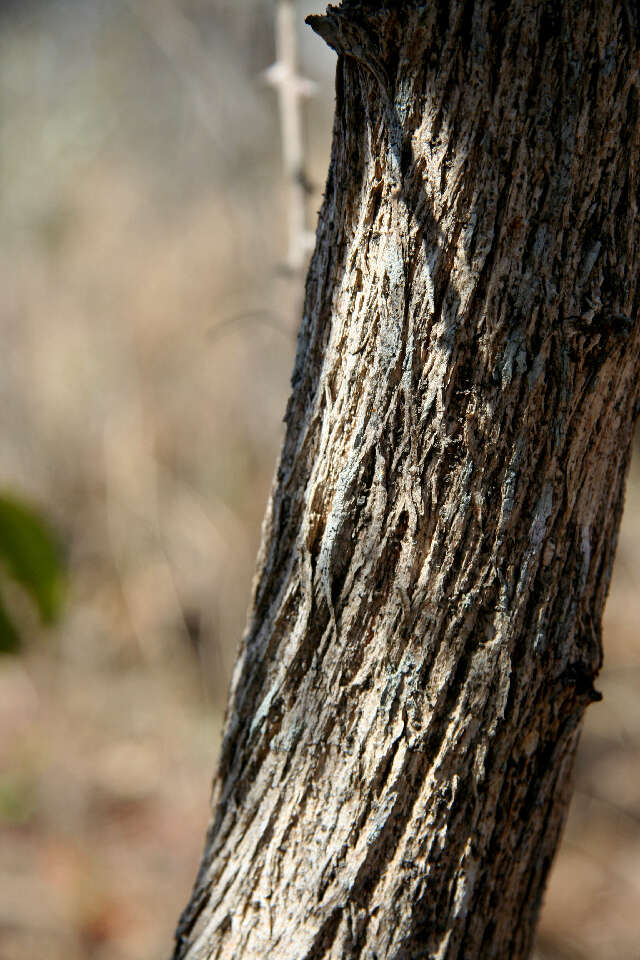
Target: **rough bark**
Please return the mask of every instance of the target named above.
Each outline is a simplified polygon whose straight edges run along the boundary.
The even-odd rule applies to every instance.
[[[234,672],[205,854],[192,899],[179,924],[175,958],[328,958],[523,958],[529,955],[544,884],[566,813],[580,725],[601,663],[601,623],[622,507],[640,368],[638,27],[636,5],[624,2],[456,0],[367,4],[347,1],[311,23],[339,54],[332,158],[309,276],[284,444],[265,524],[249,621]]]

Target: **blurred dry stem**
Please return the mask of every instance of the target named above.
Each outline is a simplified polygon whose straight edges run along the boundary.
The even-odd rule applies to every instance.
[[[300,101],[302,97],[313,95],[316,86],[298,75],[296,5],[293,0],[277,0],[276,21],[276,46],[278,59],[263,75],[278,90],[279,98],[281,137],[283,162],[287,187],[288,242],[287,267],[297,273],[302,267],[315,236],[308,231],[306,212],[308,183],[305,171]]]

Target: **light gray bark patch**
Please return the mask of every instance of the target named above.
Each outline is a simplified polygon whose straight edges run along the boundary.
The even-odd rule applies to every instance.
[[[530,530],[530,542],[532,547],[537,554],[544,540],[547,528],[547,522],[551,514],[553,507],[553,485],[547,480],[544,485],[537,504]]]
[[[501,368],[501,377],[503,389],[510,385],[514,374],[524,374],[527,370],[527,353],[525,337],[521,329],[517,329],[510,336],[505,346]]]

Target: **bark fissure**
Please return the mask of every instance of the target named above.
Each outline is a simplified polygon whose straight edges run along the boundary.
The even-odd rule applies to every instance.
[[[348,0],[311,24],[338,53],[332,158],[307,285],[283,448],[265,524],[250,616],[236,666],[213,796],[214,817],[194,895],[179,927],[175,959],[217,958],[524,958],[529,954],[543,887],[565,816],[582,713],[592,700],[601,658],[600,626],[621,510],[640,371],[638,180],[638,32],[632,9],[625,3],[470,0],[366,4]]]

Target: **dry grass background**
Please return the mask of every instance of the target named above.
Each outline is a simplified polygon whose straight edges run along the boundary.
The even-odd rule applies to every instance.
[[[42,635],[25,608],[26,654],[0,661],[0,960],[138,960],[168,956],[174,922],[186,900],[199,856],[228,677],[243,622],[264,505],[280,440],[303,281],[283,273],[285,229],[275,96],[258,78],[274,57],[272,4],[266,0],[6,0],[0,6],[0,420],[0,484],[22,492],[44,506],[64,537],[72,575],[66,617],[56,632]],[[545,960],[638,960],[640,898],[640,465],[634,464],[605,629],[604,703],[590,708],[579,761],[576,798],[546,899],[537,954]],[[331,60],[310,35],[303,45],[304,69],[320,81],[320,94],[306,112],[314,211],[327,164],[332,99]]]

